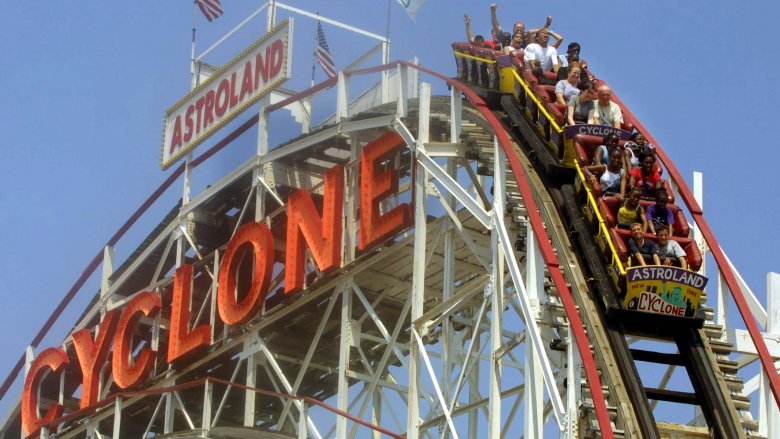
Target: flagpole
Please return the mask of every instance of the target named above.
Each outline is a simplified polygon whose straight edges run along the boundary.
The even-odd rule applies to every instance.
[[[314,86],[315,82],[316,62],[317,58],[318,36],[318,32],[320,24],[319,20],[316,20],[316,24],[314,34],[314,46],[313,51],[312,68],[311,85],[309,86]],[[317,10],[316,14],[319,16],[319,12]]]
[[[190,67],[191,75],[191,87],[195,87],[196,80],[195,79],[195,48],[196,26],[196,0],[193,0],[192,17],[192,30],[191,53],[191,69]]]
[[[387,14],[386,33],[385,35],[386,39],[385,43],[386,47],[383,54],[384,56],[383,63],[389,63],[390,59],[390,49],[389,45],[391,21],[391,2],[394,0],[388,0],[387,5]]]

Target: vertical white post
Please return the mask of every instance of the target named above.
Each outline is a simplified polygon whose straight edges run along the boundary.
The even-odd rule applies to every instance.
[[[244,427],[254,427],[255,423],[256,393],[251,390],[245,390],[245,396],[244,419]],[[257,386],[257,353],[253,353],[246,358],[246,380],[245,385],[253,388]],[[254,332],[244,343],[244,350],[247,351],[251,350],[255,341],[256,341]]]
[[[120,432],[121,434],[121,422],[123,403],[121,397],[117,397],[115,401],[114,408],[114,418],[112,434],[112,439],[121,439]]]
[[[354,135],[350,135],[349,139],[350,143],[350,162],[355,164],[347,169],[347,173],[345,182],[346,186],[345,190],[346,196],[346,233],[344,233],[344,253],[343,264],[345,265],[352,262],[355,257],[355,249],[358,244],[357,225],[358,201],[359,175],[359,164],[357,160],[360,154],[359,141],[358,137]]]
[[[173,404],[174,404],[173,392],[170,391],[165,394],[165,404],[164,421],[163,430],[165,434],[173,433],[174,429],[174,417],[175,413]],[[173,384],[173,381],[168,383]]]
[[[425,266],[427,231],[427,172],[423,166],[415,160],[414,210],[415,232],[414,241],[411,319],[412,323],[420,318],[423,313],[425,283]],[[407,438],[412,439],[419,439],[419,420],[420,416],[419,403],[420,367],[421,363],[420,352],[420,346],[412,339],[409,366],[409,392],[407,426]],[[422,83],[419,102],[419,121],[418,136],[415,147],[420,150],[425,150],[425,144],[429,142],[430,102],[431,85],[427,83]]]
[[[105,299],[106,296],[110,288],[110,277],[113,272],[115,253],[113,246],[104,246],[101,279],[101,286],[100,293],[101,299]],[[101,310],[101,321],[103,316],[105,313],[105,308],[108,304],[106,301]]]
[[[443,391],[446,400],[451,397],[451,367],[453,363],[454,336],[451,319],[446,317],[442,324],[442,361]],[[454,290],[454,244],[452,228],[452,222],[449,218],[446,223],[446,229],[444,237],[443,300],[445,301],[452,297]],[[453,87],[452,90],[450,128],[450,143],[457,143],[460,136],[461,120],[460,91]],[[447,173],[457,180],[457,164],[453,158],[447,158]],[[446,192],[445,199],[447,204],[454,209],[455,199],[451,192]]]
[[[349,117],[348,112],[348,97],[349,87],[348,78],[341,70],[338,74],[337,85],[337,94],[336,121],[337,123]]]
[[[25,379],[29,372],[31,367],[31,365],[35,358],[34,348],[28,345],[25,351],[25,356],[24,375]],[[38,390],[37,400],[39,401],[41,400],[40,395],[40,387]],[[27,438],[22,429],[21,434],[22,439]]]
[[[212,403],[213,393],[213,383],[207,379],[204,383],[204,392],[203,405],[201,427],[202,433],[205,437],[209,437],[209,432],[211,428]]]
[[[398,94],[397,107],[396,112],[401,117],[405,117],[408,112],[409,87],[408,80],[408,67],[399,63],[397,65]]]
[[[702,264],[699,273],[706,276],[706,253],[707,249],[701,232],[694,221],[693,228],[693,237],[699,248],[702,256]],[[693,177],[693,184],[694,198],[702,210],[704,209],[703,202],[703,174],[700,172],[694,172]]]
[[[270,0],[267,15],[267,19],[266,32],[269,32],[273,27],[275,23],[276,17],[276,4],[275,0]]]
[[[253,183],[256,187],[255,198],[255,221],[262,221],[265,216],[265,187],[258,180],[262,177],[266,183],[273,187],[273,172],[270,162],[262,165],[261,169],[255,169],[253,173]],[[258,116],[257,156],[263,156],[268,152],[269,144],[269,114],[264,110],[270,103],[270,94],[260,100],[260,110]]]
[[[493,257],[492,272],[490,337],[491,343],[490,355],[491,363],[489,378],[488,435],[489,439],[499,439],[501,435],[502,424],[501,419],[501,399],[502,361],[496,354],[502,346],[502,332],[504,284],[503,280],[504,266],[504,251],[498,240],[498,233],[494,230],[491,236],[491,244]],[[505,155],[494,135],[494,171],[493,186],[494,190],[493,203],[494,214],[504,214],[505,189]],[[495,221],[493,227],[498,227]]]
[[[348,371],[350,359],[350,351],[353,343],[352,324],[352,290],[350,286],[352,283],[350,277],[350,282],[344,285],[342,294],[341,311],[341,327],[339,357],[338,378],[337,408],[344,412],[349,412],[349,392]],[[347,438],[347,419],[342,416],[338,416],[336,422],[336,438],[343,439]]]
[[[390,98],[389,83],[389,70],[383,70],[381,74],[381,82],[382,102],[383,104],[389,102]],[[383,64],[389,63],[389,41],[386,40],[382,42],[382,56]],[[397,71],[397,74],[400,74],[400,71]]]
[[[780,437],[780,413],[774,399],[768,384],[766,373],[762,372],[760,376],[759,423],[759,434],[769,438],[773,438]],[[780,334],[780,274],[776,273],[768,273],[767,278],[767,317],[766,334]],[[778,362],[775,362],[775,367],[778,368]]]
[[[525,380],[525,424],[526,428],[525,439],[543,439],[544,384],[542,371],[539,358],[532,344],[532,339],[527,339],[526,343]],[[540,313],[540,298],[544,296],[544,266],[541,253],[529,221],[527,228],[526,239],[526,290],[529,295],[532,310],[533,318],[537,318]]]
[[[192,156],[192,152],[189,152],[186,156],[185,163],[182,200],[182,205],[185,206],[189,203],[190,198],[191,182],[192,167],[191,166]]]
[[[579,414],[580,392],[581,362],[574,337],[569,336],[567,346],[567,384],[566,388],[567,394],[567,404],[566,439],[575,439],[578,434],[578,422]],[[569,327],[569,335],[572,331]]]
[[[307,433],[308,433],[307,425],[308,415],[308,404],[304,401],[302,401],[302,406],[300,411],[300,415],[298,425],[298,439],[307,439],[308,437]]]
[[[723,275],[719,271],[718,275],[717,290],[717,301],[715,313],[715,323],[726,327],[728,319],[728,306],[729,308],[727,288]],[[722,337],[726,337],[726,331],[723,331]]]
[[[375,388],[373,392],[372,413],[372,424],[377,426],[381,426],[382,422],[382,407],[381,388]],[[372,439],[382,439],[383,436],[382,433],[376,430],[372,430]]]

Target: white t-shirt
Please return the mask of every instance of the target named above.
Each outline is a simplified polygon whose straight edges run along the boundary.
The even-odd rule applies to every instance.
[[[556,94],[560,93],[564,96],[564,100],[568,102],[571,98],[579,95],[580,91],[575,85],[571,85],[567,80],[561,80],[556,84],[555,91]]]
[[[669,240],[665,246],[658,246],[659,250],[659,256],[661,259],[670,258],[678,258],[682,256],[686,256],[686,254],[677,241]]]
[[[623,121],[622,112],[619,106],[615,102],[610,101],[608,106],[601,106],[597,100],[596,102],[596,113],[599,118],[600,125],[612,126],[616,126],[618,122],[622,125]]]
[[[533,43],[526,46],[524,54],[524,59],[526,63],[535,60],[539,62],[544,71],[552,71],[554,66],[558,66],[558,59],[557,50],[551,46],[543,47],[536,43]]]
[[[604,172],[599,179],[602,193],[606,192],[610,188],[619,190],[620,186],[620,182],[621,178],[625,171],[621,168],[619,173],[613,173],[607,168]]]

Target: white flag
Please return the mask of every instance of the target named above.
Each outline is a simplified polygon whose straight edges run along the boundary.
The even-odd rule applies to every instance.
[[[425,0],[396,0],[406,11],[409,16],[415,21],[416,15],[418,10]]]

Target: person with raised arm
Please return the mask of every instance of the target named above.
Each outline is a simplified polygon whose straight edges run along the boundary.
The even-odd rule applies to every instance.
[[[464,14],[464,21],[466,34],[468,42],[477,47],[484,48],[493,48],[491,44],[487,43],[482,35],[474,36],[470,25],[471,21],[469,15]]]
[[[555,81],[548,78],[544,75],[544,72],[557,72],[559,66],[557,52],[555,48],[548,45],[549,39],[549,32],[545,29],[541,29],[536,34],[536,42],[526,46],[524,50],[524,60],[541,84],[555,84]]]
[[[559,34],[554,32],[550,29],[552,22],[552,16],[547,16],[545,25],[541,28],[537,29],[531,29],[530,31],[526,32],[525,24],[519,20],[514,23],[511,33],[513,36],[520,31],[524,36],[524,47],[535,39],[535,34],[542,29],[546,29],[555,40],[555,42],[551,46],[557,49],[563,42],[563,37]],[[493,2],[490,6],[491,17],[491,21],[494,33],[498,35],[502,30],[497,17],[497,4]]]

